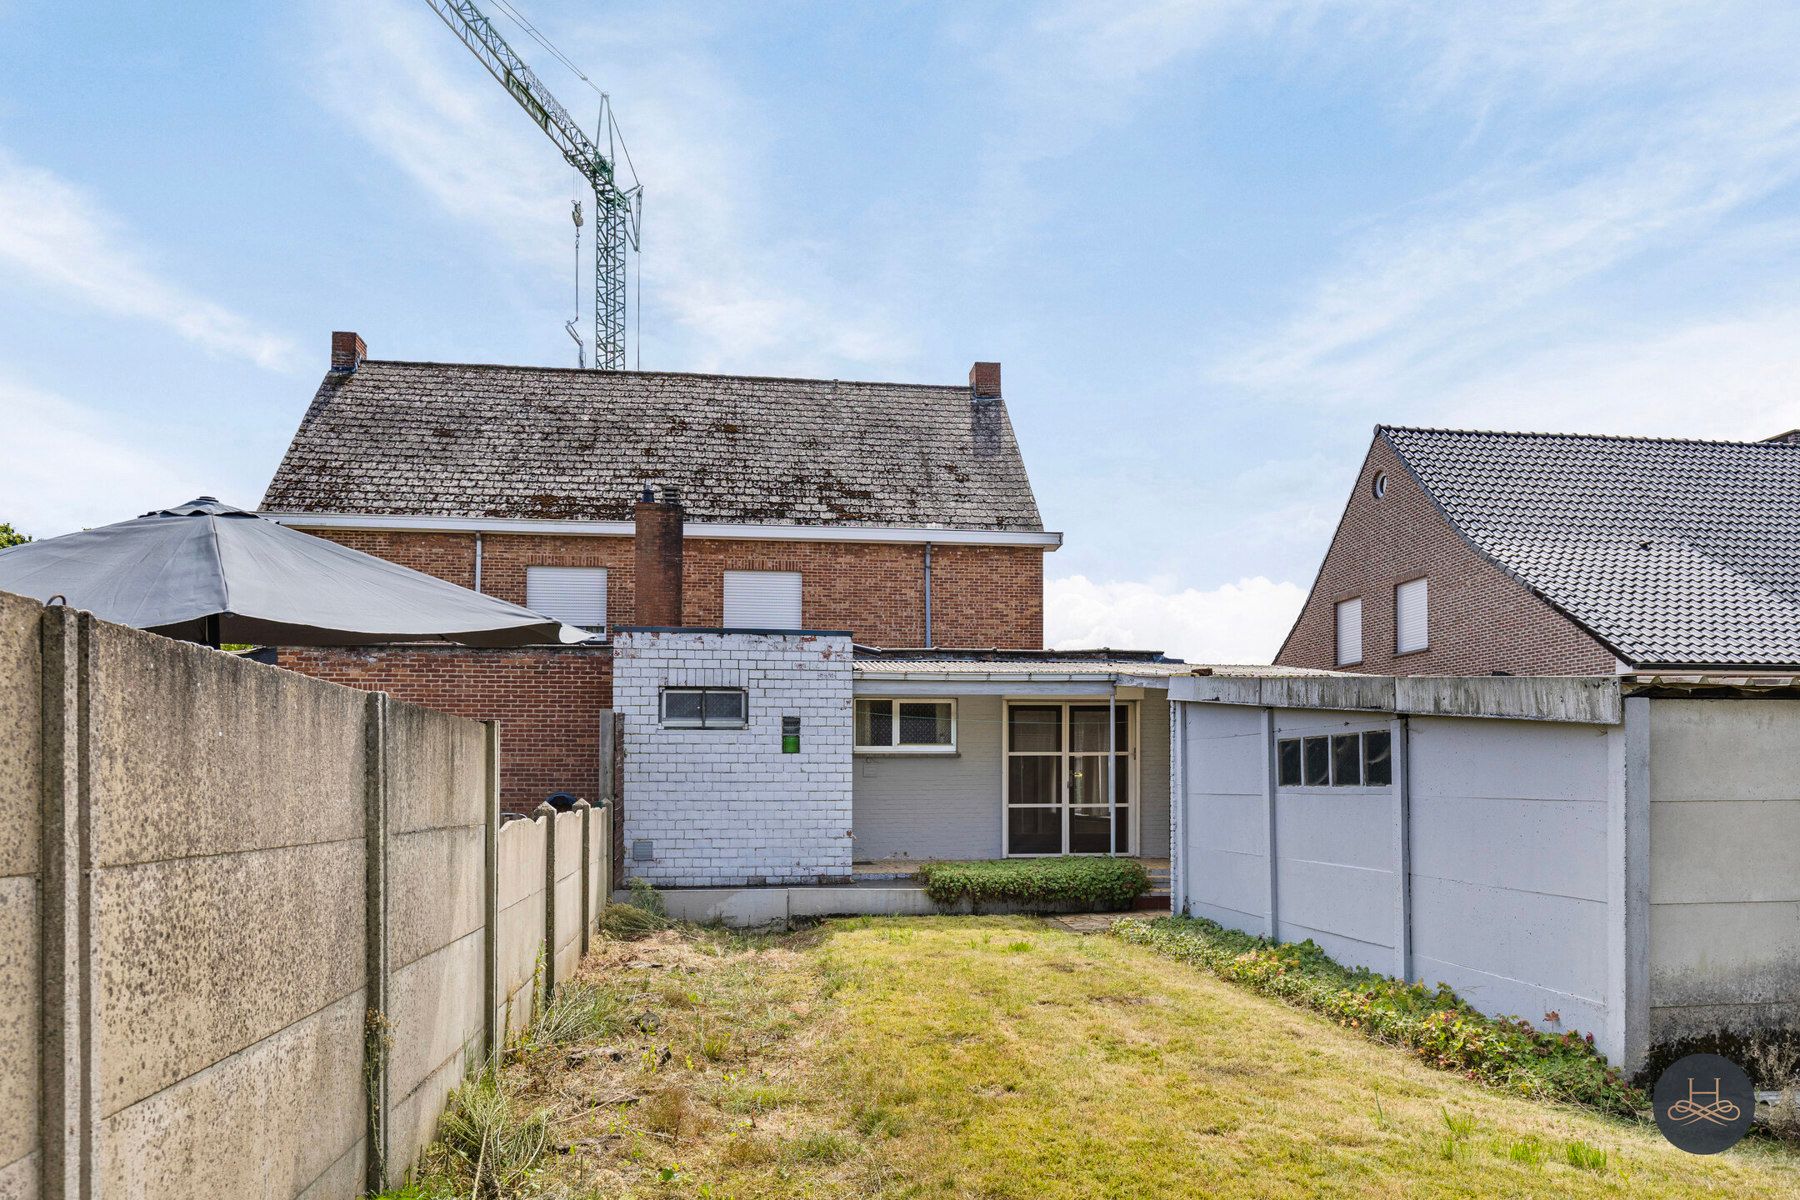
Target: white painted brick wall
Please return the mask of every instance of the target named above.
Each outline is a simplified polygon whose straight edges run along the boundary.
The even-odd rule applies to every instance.
[[[852,644],[844,635],[621,631],[615,636],[613,695],[624,737],[623,805],[626,875],[664,886],[716,886],[761,883],[808,883],[851,876],[852,776]],[[660,722],[660,694],[668,686],[740,687],[746,689],[748,725],[740,730],[665,729]],[[801,717],[801,752],[781,754],[782,717]],[[634,861],[631,846],[642,839],[654,844],[653,860]]]

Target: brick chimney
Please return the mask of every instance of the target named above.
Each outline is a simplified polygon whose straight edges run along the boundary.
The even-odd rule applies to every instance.
[[[367,348],[362,338],[354,331],[336,331],[331,335],[331,347],[330,370],[334,372],[352,373],[367,357]]]
[[[1001,398],[1001,364],[997,362],[975,362],[971,367],[969,378],[971,397],[975,400],[987,400]]]
[[[683,568],[683,511],[677,489],[665,486],[662,500],[658,501],[651,486],[646,484],[634,509],[636,576],[635,623],[639,625],[677,627],[683,624],[682,578]]]

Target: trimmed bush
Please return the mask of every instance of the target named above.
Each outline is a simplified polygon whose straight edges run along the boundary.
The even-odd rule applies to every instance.
[[[974,904],[996,903],[1030,907],[1079,907],[1100,910],[1125,910],[1152,886],[1146,871],[1136,860],[1118,858],[1065,856],[1052,858],[928,863],[917,872],[930,899],[941,905],[954,905],[966,899]]]
[[[1406,1048],[1427,1063],[1521,1095],[1579,1104],[1613,1114],[1631,1116],[1648,1105],[1644,1094],[1630,1084],[1594,1050],[1591,1036],[1543,1031],[1518,1018],[1491,1018],[1470,1007],[1442,982],[1431,989],[1361,969],[1349,969],[1329,958],[1314,942],[1276,943],[1198,918],[1169,917],[1148,921],[1118,921],[1113,928],[1114,935],[1298,1006],[1310,1008],[1382,1042]]]

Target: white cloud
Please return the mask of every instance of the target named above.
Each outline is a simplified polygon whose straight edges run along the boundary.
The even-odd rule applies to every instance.
[[[1304,602],[1305,590],[1298,585],[1254,576],[1204,592],[1193,588],[1172,590],[1163,584],[1128,581],[1094,582],[1081,574],[1049,581],[1046,586],[1046,633],[1051,648],[1109,647],[1123,649],[1157,649],[1195,663],[1266,663],[1273,657]]]
[[[12,280],[53,291],[105,314],[163,325],[205,350],[277,370],[288,368],[297,360],[293,342],[218,304],[202,298],[169,279],[131,240],[118,221],[84,190],[46,170],[23,163],[0,148],[0,262],[10,263]]]
[[[576,61],[601,62],[646,193],[642,294],[647,367],[826,374],[889,369],[909,363],[919,344],[915,320],[906,319],[903,306],[872,297],[860,274],[844,279],[833,247],[804,243],[782,228],[788,209],[766,199],[775,157],[766,147],[771,134],[729,84],[730,72],[705,49],[706,32],[680,20],[668,20],[635,31],[631,45],[582,46],[583,28],[555,32]],[[354,24],[359,32],[304,63],[317,98],[447,212],[543,275],[546,287],[567,288],[573,251],[567,212],[579,190],[573,170],[441,24],[421,9],[394,1],[322,0],[323,21]],[[593,94],[558,83],[555,88],[575,112]],[[532,46],[521,39],[516,47],[530,61]]]
[[[0,380],[0,410],[8,413],[7,452],[0,456],[0,520],[39,539],[123,520],[203,494],[215,494],[221,482],[216,465],[177,461],[149,448],[144,432],[112,415],[103,416],[57,395]],[[198,458],[210,458],[209,448],[198,448]],[[254,505],[255,496],[234,502]]]

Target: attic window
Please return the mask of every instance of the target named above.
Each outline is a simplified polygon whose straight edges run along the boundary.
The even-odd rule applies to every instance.
[[[1371,490],[1373,497],[1379,500],[1385,496],[1388,480],[1385,472],[1377,472],[1371,482]]]

